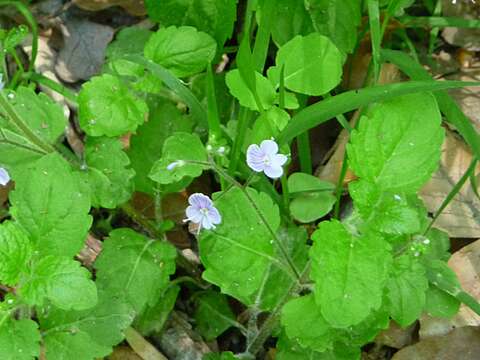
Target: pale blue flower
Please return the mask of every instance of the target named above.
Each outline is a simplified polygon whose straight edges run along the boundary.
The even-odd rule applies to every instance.
[[[278,153],[278,146],[276,142],[272,140],[263,140],[260,145],[254,144],[250,145],[247,150],[247,163],[250,168],[256,172],[264,172],[266,176],[275,179],[281,177],[283,174],[283,166],[287,161],[287,156]]]
[[[10,177],[6,169],[0,167],[0,185],[4,186],[7,185],[10,180]]]
[[[208,230],[213,229],[219,224],[221,223],[221,216],[218,210],[214,207],[211,199],[207,196],[203,194],[199,193],[193,193],[188,199],[188,203],[191,205],[187,207],[186,212],[187,219],[183,221],[189,221],[199,225],[198,233],[202,227]]]
[[[4,74],[0,73],[0,91],[3,90],[5,83],[3,81],[3,75]]]

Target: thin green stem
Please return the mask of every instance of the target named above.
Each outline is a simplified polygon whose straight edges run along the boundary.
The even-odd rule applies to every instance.
[[[272,23],[275,19],[274,15],[276,7],[276,0],[265,0],[261,8],[261,22],[256,33],[255,42],[253,50],[253,56],[255,68],[258,72],[262,73],[263,71],[267,56],[268,49],[270,41],[271,27]]]
[[[244,107],[241,107],[239,117],[237,128],[237,133],[233,143],[231,156],[228,170],[229,174],[233,176],[237,168],[241,153],[242,147],[243,146],[246,134],[249,124],[249,114],[250,116],[249,110]]]
[[[378,0],[367,0],[370,29],[372,48],[372,60],[373,64],[375,84],[378,79],[380,71],[380,50],[382,34],[381,32],[380,25],[379,7]]]
[[[209,131],[209,141],[214,143],[218,141],[221,137],[221,128],[216,97],[214,77],[211,64],[207,68],[207,82],[206,86],[207,100],[207,116]]]
[[[70,101],[73,105],[78,106],[77,99],[77,95],[72,91],[66,87],[48,78],[41,74],[35,73],[28,73],[24,75],[24,79],[25,78],[47,87],[56,92],[60,94]]]
[[[289,213],[290,196],[289,191],[288,182],[286,173],[284,173],[281,178],[282,192],[283,199],[285,211],[288,213]]]

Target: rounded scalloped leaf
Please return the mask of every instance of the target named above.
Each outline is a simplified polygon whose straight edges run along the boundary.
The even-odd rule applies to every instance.
[[[116,77],[108,74],[101,75],[103,76],[94,77],[84,85],[78,97],[80,126],[89,136],[107,136],[112,137],[119,136],[131,131],[135,131],[137,127],[143,123],[148,113],[148,107],[144,100],[134,95],[125,84]]]

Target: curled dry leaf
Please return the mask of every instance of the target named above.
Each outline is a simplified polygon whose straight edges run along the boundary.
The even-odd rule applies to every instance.
[[[423,199],[428,210],[433,213],[439,208],[446,197],[468,168],[472,160],[472,155],[466,144],[454,132],[448,131],[443,146],[441,160],[438,170],[434,173],[431,179],[420,191],[420,197]],[[480,237],[480,201],[476,196],[472,188],[470,181],[467,181],[459,192],[436,220],[435,226],[447,232],[452,237],[475,238]],[[475,173],[476,177],[480,171],[480,166],[478,164]]]
[[[451,90],[450,93],[467,117],[471,120],[477,131],[480,131],[480,91],[479,87],[463,87],[463,88]],[[480,81],[480,62],[475,62],[468,68],[464,68],[457,72],[445,78],[448,80],[473,81]]]
[[[105,9],[110,7],[117,6],[121,7],[130,14],[136,16],[141,16],[146,15],[146,11],[145,7],[144,0],[74,0],[75,5],[85,10],[92,11],[97,11]]]
[[[113,39],[114,31],[111,27],[91,22],[85,19],[67,18],[64,24],[60,25],[61,30],[64,38],[64,45],[59,54],[55,68],[57,74],[63,81],[70,82],[75,82],[79,80],[87,80],[99,73],[104,62],[106,48],[109,42]]]
[[[447,27],[442,31],[442,35],[446,42],[452,45],[459,46],[472,51],[480,51],[480,29],[451,27]],[[467,19],[478,19],[480,15],[480,5],[478,1],[456,1],[455,3],[450,0],[442,0],[442,6],[443,16],[455,17],[459,17]]]
[[[457,328],[445,336],[438,336],[423,340],[414,345],[402,349],[393,356],[392,360],[453,360],[477,360],[480,352],[480,328],[472,327]]]
[[[480,263],[480,239],[454,253],[448,264],[455,272],[462,286],[462,288],[478,301],[480,300],[480,283],[479,279]],[[422,339],[434,336],[443,335],[450,332],[455,328],[470,326],[480,326],[480,317],[469,308],[462,304],[458,313],[452,319],[445,319],[435,318],[424,315],[420,321],[420,336]]]

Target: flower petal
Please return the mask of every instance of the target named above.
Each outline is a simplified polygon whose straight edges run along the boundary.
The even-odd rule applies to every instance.
[[[210,216],[204,216],[202,219],[201,224],[202,228],[209,230],[216,227],[214,225],[209,217]]]
[[[7,185],[10,180],[10,177],[8,173],[4,168],[0,168],[0,184],[3,186]]]
[[[196,206],[188,206],[186,210],[186,214],[187,218],[186,220],[199,224],[201,222],[203,214],[200,211]]]
[[[220,224],[221,222],[221,216],[218,210],[214,207],[213,207],[209,209],[208,216],[210,220],[213,224]]]
[[[271,161],[272,165],[270,166],[282,166],[287,162],[288,158],[286,155],[281,154],[277,154],[271,158]]]
[[[276,142],[272,140],[265,140],[261,142],[260,147],[261,149],[265,154],[270,156],[275,155],[278,153],[278,146]]]
[[[253,170],[257,172],[262,172],[264,169],[265,165],[264,161],[265,153],[261,150],[259,146],[255,144],[251,144],[247,149],[247,165]]]
[[[270,178],[275,179],[280,178],[283,174],[283,170],[282,166],[277,166],[269,165],[271,166],[266,166],[264,171],[266,176],[267,176]]]
[[[201,193],[195,193],[191,195],[190,195],[188,199],[189,204],[198,208],[199,209],[204,208],[208,208],[212,206],[212,202],[209,197]]]

